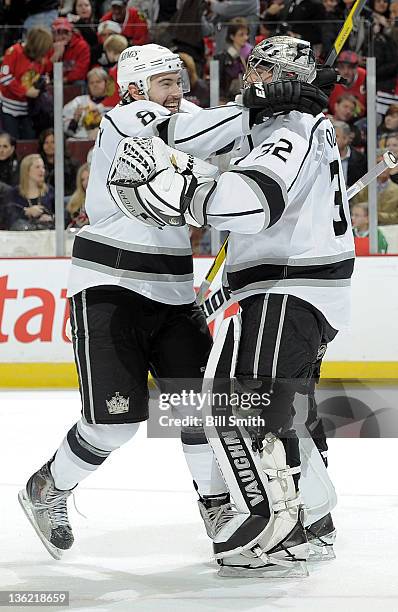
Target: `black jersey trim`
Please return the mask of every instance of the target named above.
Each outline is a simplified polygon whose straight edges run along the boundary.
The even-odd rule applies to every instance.
[[[113,119],[106,114],[103,118],[107,119],[118,133],[125,138],[131,137],[129,135],[122,132],[119,129],[114,122]]]
[[[258,208],[260,209],[255,209],[247,211],[238,212],[221,214],[211,214],[211,213],[207,216],[212,217],[233,217],[249,215],[254,214],[261,213],[265,212],[263,208]]]
[[[119,270],[152,274],[165,274],[177,276],[191,274],[193,273],[193,265],[192,256],[188,255],[174,255],[142,253],[121,249],[89,240],[89,239],[76,236],[73,248],[72,257],[102,265]]]
[[[196,138],[219,127],[224,124],[233,120],[241,116],[241,113],[237,113],[239,114],[229,117],[216,124],[215,124],[210,127],[206,129],[201,131],[182,139],[178,139],[174,141],[175,145],[183,143]]]
[[[227,273],[229,288],[234,291],[240,290],[246,286],[263,281],[274,281],[296,279],[340,280],[351,278],[354,267],[354,259],[352,258],[346,260],[334,263],[322,265],[304,266],[296,266],[265,264],[249,267],[243,270]]]
[[[267,206],[269,210],[270,219],[267,227],[270,227],[276,223],[280,218],[285,210],[286,202],[281,185],[268,174],[266,169],[262,171],[254,169],[241,168],[240,166],[232,166],[229,171],[236,173],[253,181],[258,189],[259,188],[265,197]],[[256,210],[252,212],[258,212]]]
[[[312,145],[313,138],[314,134],[318,127],[322,122],[327,120],[327,117],[321,117],[313,127],[310,136],[307,150],[304,156],[298,171],[295,177],[290,185],[287,190],[289,192],[295,183],[300,173],[306,159],[310,152]]]
[[[220,149],[215,152],[214,154],[215,156],[224,154],[228,153],[233,150],[235,143],[235,138],[234,140]]]
[[[169,142],[168,135],[169,125],[171,117],[169,117],[162,121],[161,123],[157,124],[156,129],[158,137],[161,138],[168,146]]]

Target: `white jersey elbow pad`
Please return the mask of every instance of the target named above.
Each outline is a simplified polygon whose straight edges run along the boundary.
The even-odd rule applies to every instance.
[[[281,217],[287,204],[288,199],[286,187],[283,181],[272,172],[260,166],[253,166],[245,168],[234,166],[221,176],[215,195],[208,207],[208,223],[220,230],[227,230],[245,234],[254,234],[274,225]]]

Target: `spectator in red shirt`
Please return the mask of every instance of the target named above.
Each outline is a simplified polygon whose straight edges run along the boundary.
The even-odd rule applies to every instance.
[[[38,26],[31,29],[28,33],[26,43],[18,43],[10,47],[5,53],[0,71],[0,89],[2,105],[1,116],[4,130],[16,139],[35,139],[35,132],[32,120],[29,114],[28,101],[39,97],[41,91],[40,84],[40,76],[46,72],[46,68],[44,58],[53,46],[51,34],[46,28]]]
[[[132,45],[142,45],[148,43],[148,26],[145,17],[138,12],[134,7],[127,8],[127,0],[112,0],[111,5],[111,10],[103,15],[100,21],[113,21],[119,23],[122,28],[122,35],[126,37]]]
[[[67,18],[59,17],[53,22],[52,26],[54,42],[54,52],[52,57],[48,57],[47,64],[48,73],[53,71],[53,62],[62,61],[64,70],[64,83],[74,83],[86,80],[87,74],[90,64],[90,47],[86,41],[79,32],[74,31],[73,26]]]
[[[366,70],[358,66],[359,60],[358,55],[351,51],[343,51],[339,57],[337,64],[337,68],[342,77],[347,81],[347,85],[336,84],[333,89],[329,99],[329,110],[333,115],[336,102],[341,95],[348,94],[355,96],[357,103],[357,118],[363,117],[366,113]]]

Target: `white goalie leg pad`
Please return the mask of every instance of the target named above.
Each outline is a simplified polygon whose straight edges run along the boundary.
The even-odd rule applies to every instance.
[[[337,497],[335,489],[324,463],[312,439],[308,433],[308,436],[302,435],[299,440],[300,452],[301,468],[300,491],[302,499],[304,512],[304,526],[306,527],[314,523],[325,516],[333,510],[337,503]]]
[[[301,498],[296,489],[292,475],[300,473],[300,467],[297,466],[292,468],[286,463],[286,453],[282,441],[271,433],[265,436],[263,443],[263,449],[261,455],[261,462],[263,469],[269,480],[269,487],[273,513],[273,520],[270,524],[266,534],[259,539],[258,544],[264,552],[270,551],[286,538],[295,528],[299,521],[299,514],[301,503]]]
[[[203,415],[206,435],[212,447],[236,508],[236,516],[232,518],[218,531],[214,541],[214,550],[216,558],[224,558],[251,548],[257,543],[261,554],[270,552],[294,530],[299,521],[299,511],[300,499],[296,491],[292,475],[298,473],[301,468],[290,468],[286,463],[286,456],[283,443],[271,433],[266,436],[264,448],[261,455],[252,449],[252,440],[247,430],[236,422],[230,406],[218,411],[212,402],[208,402]],[[204,390],[209,398],[214,397],[216,393],[228,391],[228,380],[234,378],[239,346],[241,325],[240,316],[236,315],[224,321],[221,326],[210,355],[205,375]],[[285,561],[278,557],[272,562],[291,565],[291,560]],[[217,386],[220,380],[224,388]],[[281,556],[286,556],[284,550]]]
[[[246,431],[229,423],[232,412],[228,406],[218,411],[209,400],[203,407],[203,420],[206,436],[214,452],[216,459],[234,502],[236,511],[221,528],[214,539],[214,550],[216,558],[230,555],[250,547],[264,530],[269,520],[271,512],[268,501],[268,481],[262,470],[260,459],[251,450],[251,439]],[[210,398],[219,393],[225,394],[230,392],[229,380],[233,379],[238,352],[241,326],[240,315],[225,320],[221,325],[211,352],[209,358],[204,378],[203,394]]]

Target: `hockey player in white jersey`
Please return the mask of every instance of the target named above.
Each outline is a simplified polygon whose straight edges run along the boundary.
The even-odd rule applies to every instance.
[[[206,371],[207,390],[229,388],[231,377],[240,390],[271,396],[271,405],[248,414],[262,417],[264,423],[253,426],[220,425],[215,418],[205,429],[235,505],[225,504],[213,517],[214,551],[224,575],[246,575],[278,565],[288,568],[306,558],[308,552],[306,535],[301,522],[299,485],[300,463],[297,438],[293,426],[293,402],[296,392],[307,393],[320,355],[320,347],[333,339],[339,329],[347,326],[350,307],[350,279],[353,271],[354,249],[346,191],[333,126],[323,114],[316,116],[293,111],[271,118],[251,130],[252,143],[230,169],[215,180],[197,176],[196,182],[185,183],[177,171],[163,186],[157,172],[173,173],[160,152],[148,175],[149,183],[139,186],[125,213],[132,215],[143,199],[150,207],[153,222],[158,224],[168,217],[172,223],[183,219],[189,224],[207,225],[230,231],[226,268],[229,287],[239,300],[242,314],[225,322],[215,342]],[[316,73],[314,56],[307,42],[288,37],[273,37],[257,45],[250,56],[246,83],[256,83],[260,92],[264,82],[283,80],[312,82]],[[174,210],[161,204],[170,191]],[[214,405],[209,416],[216,417],[220,414]],[[232,414],[230,406],[223,406],[224,415]]]
[[[163,47],[153,44],[125,49],[119,58],[118,76],[123,102],[107,114],[101,123],[94,150],[86,201],[86,208],[90,222],[75,239],[68,290],[70,300],[73,343],[82,401],[82,417],[70,430],[52,459],[31,477],[19,497],[21,504],[47,549],[56,559],[73,544],[73,536],[67,513],[67,499],[74,487],[104,462],[111,452],[133,437],[140,422],[148,417],[147,371],[151,371],[156,378],[201,380],[211,346],[211,340],[202,311],[196,306],[193,285],[193,267],[188,228],[175,223],[161,231],[152,223],[145,204],[141,214],[150,224],[144,227],[136,218],[128,218],[121,210],[120,197],[126,205],[126,194],[123,181],[131,162],[129,137],[159,135],[164,142],[204,158],[232,147],[248,129],[248,112],[234,105],[203,111],[182,100],[183,73],[180,58]],[[226,498],[227,492],[219,471],[213,469],[214,459],[203,432],[191,430],[182,433],[184,448],[202,499]],[[193,171],[204,179],[214,174],[214,168],[189,155],[176,152],[172,159],[184,180],[189,181]],[[315,90],[302,102],[313,104],[318,94]],[[115,179],[114,192],[106,187],[110,174]],[[196,453],[188,453],[194,443]],[[301,102],[296,97],[292,106]],[[219,475],[211,481],[211,473]]]

